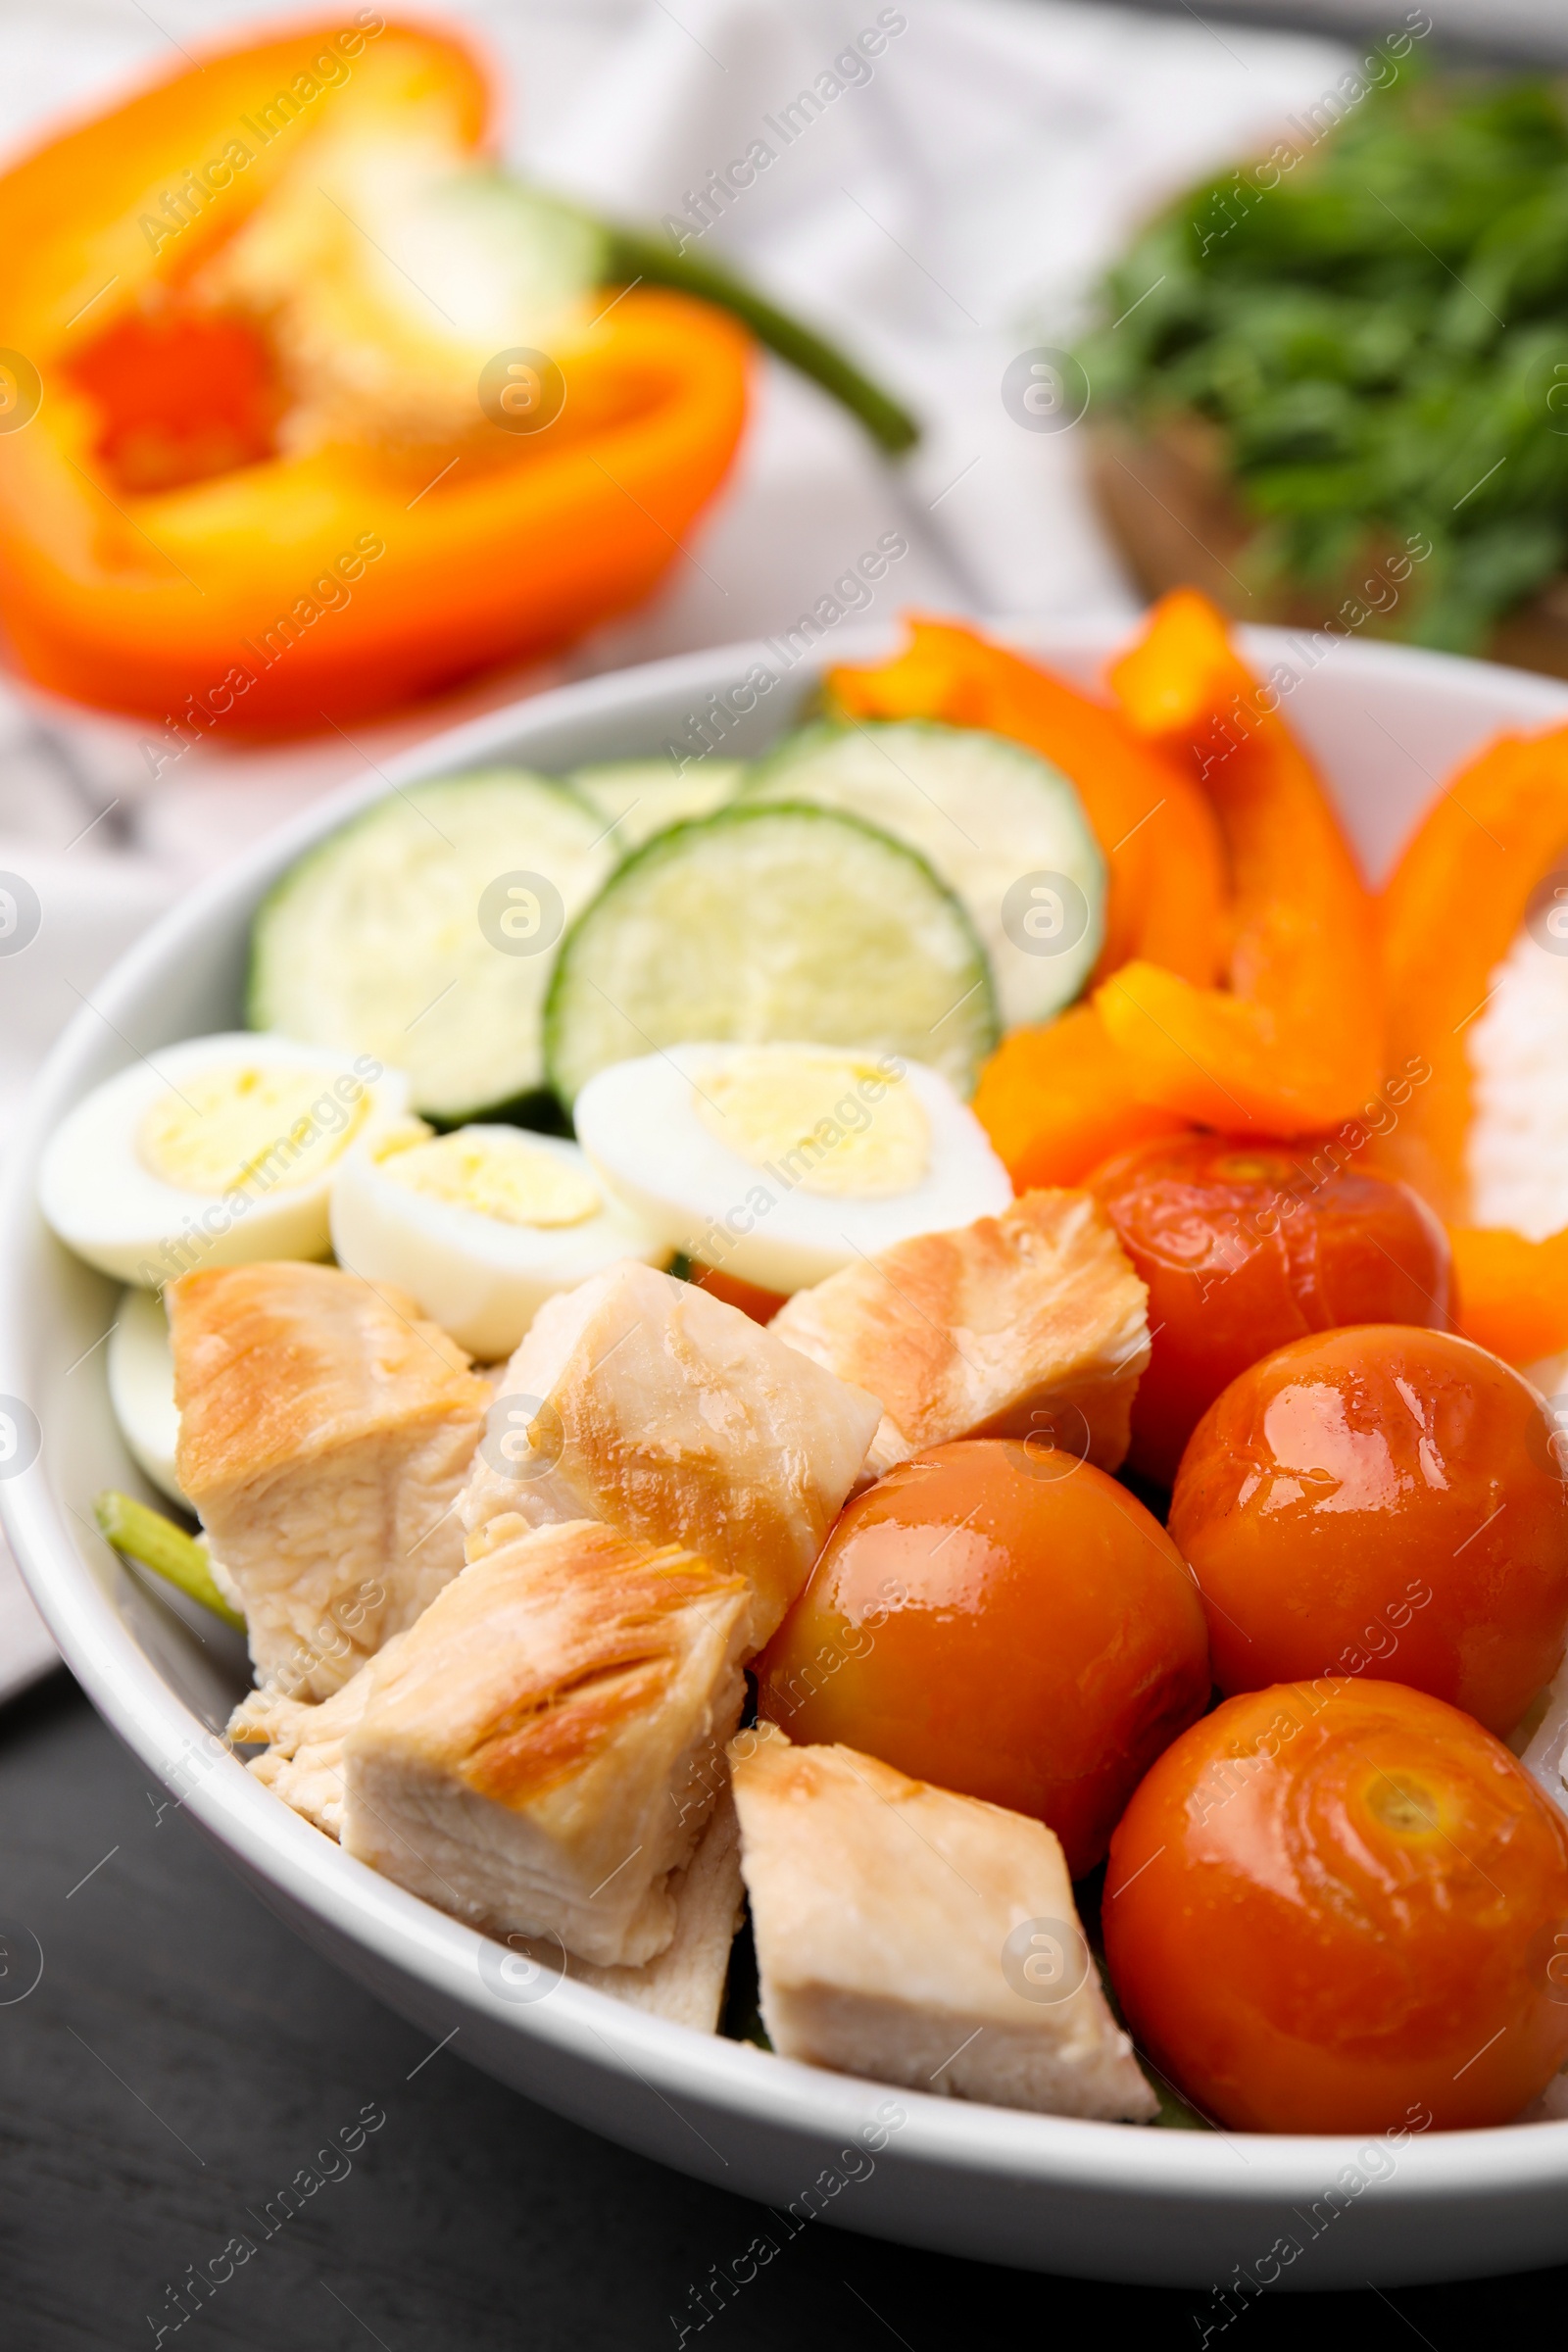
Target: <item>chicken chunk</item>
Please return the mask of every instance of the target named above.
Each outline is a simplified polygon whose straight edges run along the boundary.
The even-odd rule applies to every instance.
[[[689,1864],[669,1882],[675,1920],[673,1937],[664,1950],[641,1967],[604,1968],[567,1956],[566,1975],[643,2011],[708,2034],[718,2031],[733,1942],[742,1918],[745,1897],[739,1858],[739,1829],[732,1798],[726,1786],[714,1806]]]
[[[746,1576],[754,1593],[747,1653],[762,1646],[801,1591],[858,1476],[882,1408],[875,1398],[807,1362],[743,1314],[695,1287],[632,1261],[620,1261],[542,1308],[508,1368],[463,1507],[470,1559],[522,1528],[592,1516],[657,1543],[679,1543]]]
[[[439,1594],[388,1660],[374,1662],[362,1714],[343,1736],[341,1839],[345,1849],[456,1917],[495,1935],[557,1936],[568,1952],[602,1967],[640,1966],[669,1945],[677,1923],[670,1877],[687,1863],[723,1782],[722,1745],[737,1721],[745,1687],[739,1664],[750,1597],[744,1578],[724,1574],[679,1546],[656,1547],[595,1521],[528,1531],[467,1569]]]
[[[547,1969],[564,1962],[564,1974],[632,2006],[707,2033],[717,2031],[733,1941],[744,1908],[737,1821],[725,1766],[721,1786],[688,1861],[668,1879],[674,1930],[666,1947],[641,1966],[606,1966],[526,1945]],[[386,1671],[407,1637],[399,1635],[340,1691],[318,1704],[252,1692],[235,1710],[227,1729],[236,1743],[270,1743],[249,1762],[249,1770],[280,1798],[331,1838],[342,1838],[346,1740],[364,1717],[377,1674]],[[683,1801],[686,1814],[701,1813],[705,1791],[699,1779]]]
[[[1157,2103],[1108,2007],[1078,1921],[1060,1844],[1041,1822],[912,1780],[877,1760],[842,1746],[795,1747],[771,1725],[738,1735],[730,1750],[760,1981],[762,2017],[779,2053],[842,2072],[993,2104],[1109,2120],[1149,2121]]]
[[[314,1702],[261,1690],[248,1694],[233,1711],[226,1729],[229,1739],[239,1744],[267,1743],[262,1754],[249,1760],[248,1769],[286,1803],[331,1838],[341,1839],[344,1775],[344,1741],[365,1713],[376,1660],[370,1660],[325,1701]],[[377,1658],[390,1661],[405,1637],[397,1634],[385,1643]]]
[[[196,1272],[171,1286],[168,1295],[179,1425],[176,1466],[181,1488],[201,1516],[215,1561],[240,1595],[259,1682],[284,1694],[325,1698],[392,1635],[410,1625],[465,1563],[457,1505],[492,1396],[462,1350],[403,1294],[323,1265],[281,1261]]]
[[[1027,1193],[1003,1213],[952,1231],[915,1237],[843,1270],[789,1299],[768,1328],[778,1339],[831,1372],[878,1396],[886,1408],[864,1467],[872,1478],[931,1446],[973,1436],[1013,1437],[1071,1451],[1109,1471],[1119,1466],[1128,1448],[1131,1401],[1150,1355],[1146,1292],[1100,1205],[1083,1191],[1051,1190]]]

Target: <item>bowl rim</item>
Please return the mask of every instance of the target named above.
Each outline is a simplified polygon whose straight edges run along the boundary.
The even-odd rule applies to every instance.
[[[519,2006],[488,1990],[477,1965],[486,1939],[344,1853],[259,1784],[165,1681],[86,1564],[41,1455],[27,1470],[0,1485],[0,1518],[26,1583],[67,1662],[116,1735],[189,1806],[199,1826],[239,1867],[380,1967],[398,1969],[447,2005],[592,2068],[632,2073],[703,2138],[682,2106],[741,2125],[764,2122],[819,2139],[857,2132],[891,2093],[907,2114],[883,2161],[1038,2186],[1067,2185],[1117,2200],[1186,2197],[1262,2207],[1323,2198],[1339,2171],[1383,2134],[1266,2134],[1157,2130],[999,2108],[837,2075],[650,2016],[566,1979],[545,1999]],[[288,820],[183,897],[121,958],[72,1019],[35,1081],[0,1180],[0,1393],[26,1396],[30,1348],[20,1305],[36,1230],[32,1200],[42,1143],[87,1084],[85,1065],[101,1052],[100,1027],[191,941],[236,919],[300,853],[390,791],[494,759],[547,728],[633,715],[663,693],[718,692],[771,653],[758,640],[686,655],[552,688],[435,736]],[[1568,2120],[1412,2134],[1380,2190],[1386,2204],[1503,2197],[1568,2182]],[[1353,662],[1366,680],[1424,673],[1434,688],[1489,676],[1527,726],[1568,717],[1568,685],[1496,665],[1395,644],[1333,641],[1337,658]],[[978,624],[1021,649],[1063,663],[1098,662],[1126,639],[1134,622],[1112,615],[1059,623],[1036,616]],[[837,662],[887,657],[893,623],[849,629],[799,662],[802,683]],[[1243,646],[1261,662],[1287,657],[1309,632],[1263,628],[1241,631]]]

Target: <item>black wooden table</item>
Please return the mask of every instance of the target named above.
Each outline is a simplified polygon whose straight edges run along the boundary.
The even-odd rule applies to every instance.
[[[638,2352],[680,2344],[706,2352],[833,2352],[850,2346],[926,2352],[970,2342],[1033,2352],[1112,2329],[1155,2345],[1242,2347],[1352,2340],[1451,2349],[1561,2323],[1568,2274],[1396,2293],[1262,2299],[1216,2328],[1210,2295],[1114,2289],[986,2268],[812,2227],[703,2328],[691,2290],[751,2240],[758,2209],[618,2150],[490,2082],[318,1960],[242,1886],[60,1675],[0,1715],[0,1913],[9,1974],[0,1979],[0,2345],[7,2352],[167,2346],[277,2352]],[[276,2193],[302,2174],[318,2184],[286,2219]],[[190,2274],[225,2268],[233,2271],[202,2297]]]

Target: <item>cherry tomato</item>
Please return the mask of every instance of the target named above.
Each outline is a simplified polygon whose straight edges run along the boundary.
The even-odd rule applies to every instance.
[[[843,1512],[806,1591],[760,1662],[760,1711],[799,1741],[847,1743],[937,1785],[1041,1818],[1057,1833],[1075,1877],[1102,1859],[1111,1828],[1150,1761],[1208,1703],[1210,1681],[1202,1614],[1190,1574],[1159,1523],[1110,1477],[1068,1453],[1008,1441],[983,1439],[941,1446],[898,1467]]]
[[[1298,1336],[1344,1324],[1393,1322],[1448,1328],[1450,1253],[1443,1227],[1416,1195],[1401,1183],[1336,1165],[1343,1148],[1305,1142],[1291,1149],[1203,1134],[1154,1141],[1108,1161],[1086,1180],[1115,1224],[1122,1246],[1150,1291],[1151,1361],[1133,1406],[1131,1466],[1169,1487],[1187,1440],[1209,1402],[1248,1365]]]
[[[1568,1492],[1552,1452],[1553,1429],[1541,1397],[1515,1370],[1453,1334],[1371,1325],[1299,1340],[1249,1369],[1210,1406],[1184,1455],[1172,1500],[1169,1532],[1196,1574],[1208,1617],[1215,1680],[1227,1693],[1322,1674],[1350,1673],[1405,1683],[1464,1709],[1500,1737],[1511,1731],[1562,1661],[1568,1626]]]
[[[1396,1684],[1290,1684],[1229,1701],[1174,1742],[1141,1784],[1111,1842],[1102,1921],[1111,1979],[1136,2043],[1205,2116],[1238,2131],[1373,2133],[1503,2124],[1519,2114],[1568,2058],[1568,1824],[1509,1751],[1463,1713]]]

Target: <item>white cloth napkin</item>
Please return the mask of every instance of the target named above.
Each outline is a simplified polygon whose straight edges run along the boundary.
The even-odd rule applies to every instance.
[[[811,387],[773,364],[761,371],[756,416],[736,473],[651,605],[557,661],[346,737],[257,750],[213,739],[155,775],[146,725],[82,712],[0,680],[0,879],[17,874],[37,893],[41,922],[23,953],[0,956],[0,1135],[48,1042],[136,933],[192,881],[322,792],[436,727],[555,679],[788,627],[889,530],[910,547],[877,591],[880,614],[907,606],[1019,613],[1134,608],[1086,500],[1075,432],[1027,430],[1003,404],[1004,372],[1021,353],[1067,344],[1083,319],[1086,290],[1138,217],[1201,171],[1273,136],[1282,120],[1335,85],[1348,53],[1321,39],[1047,0],[479,0],[460,16],[491,50],[509,90],[511,159],[539,179],[629,220],[680,219],[694,190],[761,142],[772,157],[694,246],[741,265],[764,289],[841,341],[922,417],[924,445],[902,468],[886,466],[854,423]],[[93,103],[130,73],[157,72],[254,13],[220,0],[158,8],[60,0],[50,12],[0,8],[0,141],[19,146],[60,112]],[[0,1695],[39,1664],[36,1620],[9,1612],[0,1571]]]

